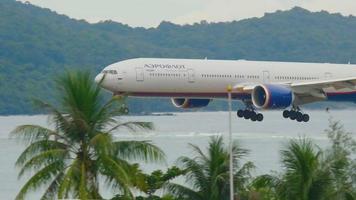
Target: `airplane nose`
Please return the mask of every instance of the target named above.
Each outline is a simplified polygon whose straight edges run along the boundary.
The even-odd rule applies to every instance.
[[[94,80],[97,84],[98,83],[102,80],[103,76],[103,74],[101,73],[97,75]]]

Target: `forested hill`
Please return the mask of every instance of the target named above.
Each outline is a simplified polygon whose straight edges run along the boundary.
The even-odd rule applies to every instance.
[[[134,28],[118,23],[110,21],[94,24],[81,20],[75,20],[63,15],[58,14],[49,10],[11,0],[0,0],[0,114],[27,114],[34,113],[31,101],[33,97],[54,101],[53,94],[53,80],[67,69],[88,69],[95,73],[106,65],[123,59],[139,57],[203,58],[265,60],[345,63],[349,62],[356,63],[356,17],[345,17],[338,14],[330,14],[326,12],[320,12],[314,13],[297,7],[290,10],[267,14],[263,17],[223,23],[209,23],[203,22],[192,25],[178,25],[168,22],[163,22],[156,28]],[[145,100],[145,104],[140,100],[132,100],[133,111],[167,111],[173,109],[169,101],[164,100],[160,103]],[[223,105],[213,104],[209,109],[217,109]]]

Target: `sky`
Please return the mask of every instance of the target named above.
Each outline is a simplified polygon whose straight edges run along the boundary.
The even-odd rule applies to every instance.
[[[79,19],[84,19],[92,23],[107,20],[111,20],[127,24],[133,27],[156,27],[162,21],[168,21],[179,24],[190,24],[204,20],[211,22],[221,22],[237,20],[254,17],[261,17],[267,12],[273,12],[277,10],[287,10],[293,7],[298,6],[314,11],[326,10],[332,13],[340,13],[344,15],[356,15],[356,0],[26,0],[32,4],[51,9],[58,13],[67,15],[72,18]]]

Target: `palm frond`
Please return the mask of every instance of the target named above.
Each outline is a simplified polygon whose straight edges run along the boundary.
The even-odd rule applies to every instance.
[[[128,170],[125,166],[125,165],[128,166],[128,165],[120,163],[119,162],[118,160],[115,160],[107,156],[100,157],[102,165],[100,167],[103,174],[110,180],[114,180],[119,182],[119,183],[124,185],[131,184],[130,177],[129,173],[128,175]]]
[[[198,154],[198,157],[204,161],[202,162],[209,162],[209,159],[203,152],[199,147],[193,144],[190,143],[188,144],[191,149]]]
[[[131,131],[135,132],[139,130],[145,130],[143,131],[152,130],[154,129],[153,123],[149,122],[123,122],[125,123],[121,123],[115,126],[108,131],[110,133],[121,128],[125,128]]]
[[[49,165],[54,162],[63,162],[64,165],[65,160],[63,159],[68,156],[68,152],[66,150],[60,149],[53,149],[43,152],[40,153],[40,154],[33,157],[25,163],[22,166],[18,176],[20,179],[24,174],[25,173],[29,171],[36,170],[37,170],[44,166]]]
[[[295,198],[306,199],[314,195],[315,199],[324,199],[318,195],[316,190],[313,185],[318,182],[316,175],[322,171],[320,164],[321,153],[316,147],[310,139],[303,138],[296,140],[291,140],[285,148],[281,151],[282,163],[285,170],[285,173],[283,177],[284,181],[284,188],[281,187],[284,191],[279,190],[280,196],[284,195],[283,196],[287,198]],[[319,182],[320,185],[323,182]]]
[[[50,185],[48,187],[41,198],[41,200],[49,200],[53,199],[56,195],[59,187],[59,185],[62,180],[64,175],[63,172],[60,172],[54,179]]]
[[[125,103],[121,100],[119,100],[115,96],[112,98],[99,109],[93,116],[92,120],[93,124],[93,128],[98,130],[102,130],[103,129],[107,126],[112,124],[116,124],[117,121],[114,118],[114,117],[119,116],[123,114],[123,112],[121,108],[124,104]]]
[[[113,149],[114,145],[113,144],[112,137],[110,134],[106,133],[97,133],[95,136],[90,139],[89,144],[91,146],[96,150],[96,153],[107,155],[110,154]]]
[[[325,199],[325,194],[332,190],[331,184],[332,182],[329,171],[324,171],[318,170],[316,171],[311,184],[309,190],[308,198],[311,199],[320,200]]]
[[[233,143],[233,149],[232,147],[233,157],[235,161],[237,161],[243,158],[244,157],[245,157],[251,152],[247,149],[245,149],[241,147],[240,143],[236,140]]]
[[[57,175],[63,168],[64,167],[62,162],[53,162],[53,163],[47,166],[40,170],[28,180],[24,186],[22,187],[20,191],[16,197],[16,200],[22,200],[29,191],[35,190],[46,184],[46,183],[51,181],[51,179]]]
[[[206,154],[197,146],[189,143],[190,147],[196,155],[192,158],[183,156],[179,158],[177,162],[183,169],[186,173],[185,174],[186,182],[190,185],[192,189],[198,191],[197,194],[199,194],[202,199],[228,199],[229,181],[229,152],[223,141],[223,137],[211,137]],[[240,168],[239,162],[244,156],[248,154],[248,151],[240,147],[236,140],[233,144],[233,154],[235,174],[235,182],[239,189],[239,192],[246,192],[241,190],[247,190],[247,185],[250,181],[251,175],[250,173],[254,166],[251,162],[247,162]]]
[[[12,137],[14,137],[26,143],[26,144],[30,144],[37,141],[41,140],[45,140],[51,138],[49,137],[58,135],[57,133],[51,130],[40,126],[34,125],[22,125],[17,127],[10,133],[11,138]]]
[[[60,182],[57,195],[58,195],[58,199],[68,198],[68,192],[70,191],[71,187],[71,183],[76,181],[75,178],[74,174],[79,171],[79,162],[76,158],[67,169],[65,173],[61,182]]]
[[[35,101],[34,99],[34,104],[39,107],[43,109],[48,111],[50,114],[49,118],[50,124],[52,124],[54,123],[56,131],[61,131],[64,133],[66,133],[70,128],[70,124],[66,116],[62,114],[59,110],[52,105],[50,104],[37,99]]]
[[[16,162],[17,167],[18,166],[21,166],[30,158],[42,152],[43,152],[54,149],[65,149],[69,147],[65,144],[58,141],[46,140],[41,140],[32,143],[21,153]]]
[[[109,183],[117,189],[121,191],[126,195],[130,196],[134,196],[133,195],[130,190],[130,186],[132,186],[132,184],[130,176],[131,176],[129,168],[129,164],[124,162],[125,161],[114,160],[113,158],[107,157],[102,157],[100,162],[101,162],[100,168],[101,174],[105,176],[107,180],[108,184]]]
[[[113,143],[115,147],[114,148],[115,155],[122,159],[137,160],[141,160],[147,162],[164,162],[166,157],[164,152],[159,148],[153,144],[148,141],[117,141]]]
[[[279,185],[281,184],[282,180],[279,178],[275,176],[269,175],[263,175],[259,176],[254,180],[252,185],[256,188],[275,188]]]
[[[247,184],[252,180],[252,176],[251,171],[255,169],[255,164],[254,166],[253,162],[247,162],[240,168],[235,171],[237,171],[234,175],[234,180],[235,184],[240,190]]]
[[[168,183],[165,187],[165,191],[174,196],[178,199],[185,200],[205,200],[203,196],[199,192],[195,191],[188,187],[181,185],[173,183]]]
[[[198,163],[194,160],[190,158],[186,157],[181,157],[178,159],[178,163],[184,168],[182,169],[186,171],[186,181],[192,185],[194,190],[195,189],[200,190],[200,189],[207,188],[207,184],[209,184],[209,181],[204,172],[204,167]]]

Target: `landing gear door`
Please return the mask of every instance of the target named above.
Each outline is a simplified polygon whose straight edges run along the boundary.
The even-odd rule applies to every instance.
[[[270,75],[269,71],[263,71],[263,83],[269,83],[270,81]]]
[[[140,82],[144,81],[144,73],[143,68],[136,68],[136,81]]]
[[[190,83],[194,83],[195,81],[195,73],[193,69],[188,69],[188,80]]]

